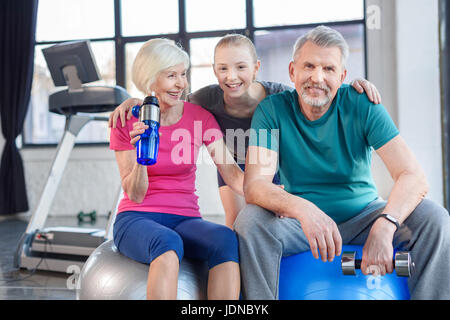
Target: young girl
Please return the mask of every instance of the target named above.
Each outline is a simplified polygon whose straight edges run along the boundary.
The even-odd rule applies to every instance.
[[[137,163],[135,145],[148,126],[134,118],[126,122],[124,127],[111,129],[110,148],[115,151],[125,198],[119,203],[118,214],[114,226],[114,243],[121,253],[139,262],[150,264],[147,288],[147,299],[176,299],[179,263],[184,256],[207,261],[209,266],[208,299],[239,299],[240,282],[237,238],[233,231],[224,226],[203,220],[200,215],[195,188],[196,159],[200,147],[205,144],[219,171],[229,186],[238,194],[242,195],[243,172],[235,163],[225,144],[221,130],[215,119],[209,112],[197,105],[179,100],[187,86],[186,71],[189,65],[189,55],[171,41],[164,39],[154,39],[145,43],[138,53],[132,68],[133,81],[138,89],[146,95],[154,92],[159,101],[161,114],[160,129],[161,135],[157,163],[152,166],[144,166]]]
[[[267,96],[287,90],[294,90],[291,87],[278,83],[255,80],[261,63],[257,58],[256,50],[251,40],[241,34],[232,34],[223,37],[217,44],[214,51],[214,73],[218,81],[218,85],[210,85],[195,92],[188,96],[188,101],[198,104],[213,114],[225,136],[226,144],[234,156],[235,160],[244,171],[245,167],[245,158],[248,142],[248,135],[247,131],[251,126],[251,118],[258,104]],[[219,191],[225,212],[226,224],[231,229],[238,213],[245,204],[244,198],[235,192],[232,187],[224,181],[223,176],[218,172]],[[115,127],[119,115],[123,126],[125,122],[125,115],[134,105],[143,103],[141,99],[128,99],[119,106],[110,116],[110,126]],[[351,83],[355,89],[361,93],[365,90],[370,100],[375,103],[381,103],[381,99],[377,90],[371,83],[365,80],[356,80]],[[278,184],[279,178],[275,176],[274,183]],[[131,118],[131,112],[127,113],[127,119]]]

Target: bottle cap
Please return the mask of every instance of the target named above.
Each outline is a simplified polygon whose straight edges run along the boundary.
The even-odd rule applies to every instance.
[[[157,98],[152,94],[154,93],[153,91],[151,96],[147,96],[144,100],[143,105],[150,104],[151,104],[155,105],[159,107],[159,102]]]

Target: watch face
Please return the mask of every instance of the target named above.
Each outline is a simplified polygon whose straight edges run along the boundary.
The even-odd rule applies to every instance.
[[[388,218],[392,221],[397,223],[397,219],[390,215],[387,215]]]

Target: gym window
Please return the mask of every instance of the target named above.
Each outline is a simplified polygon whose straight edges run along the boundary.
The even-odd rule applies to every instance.
[[[94,85],[119,85],[125,87],[131,96],[142,97],[132,83],[130,73],[131,65],[142,43],[154,37],[170,38],[181,44],[191,57],[191,67],[189,73],[190,91],[194,91],[206,85],[217,83],[212,70],[213,49],[219,38],[227,33],[243,33],[254,41],[262,65],[258,76],[260,80],[276,81],[291,85],[287,70],[295,40],[303,33],[320,24],[328,25],[340,31],[349,43],[350,47],[349,67],[347,80],[366,76],[366,61],[364,0],[348,0],[344,1],[326,0],[307,1],[303,0],[277,0],[276,5],[266,0],[230,0],[226,1],[212,0],[80,0],[76,1],[40,0],[38,11],[34,74],[30,109],[26,118],[22,140],[24,146],[46,146],[58,144],[64,130],[65,117],[48,112],[48,95],[63,88],[55,88],[42,54],[42,49],[57,43],[74,40],[89,39],[102,79]],[[91,122],[81,131],[76,140],[77,144],[108,144],[107,122]]]

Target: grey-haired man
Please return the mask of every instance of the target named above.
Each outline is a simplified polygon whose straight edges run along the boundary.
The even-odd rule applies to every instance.
[[[239,241],[243,295],[245,299],[277,299],[281,257],[311,250],[315,258],[331,261],[342,252],[342,244],[364,245],[361,269],[366,274],[376,269],[382,275],[393,272],[392,260],[394,247],[409,251],[417,266],[408,283],[412,299],[450,299],[450,217],[444,208],[424,198],[429,188],[423,171],[383,106],[370,103],[366,95],[359,95],[350,87],[343,84],[346,74],[345,64],[348,54],[348,46],[341,34],[332,29],[322,26],[314,29],[297,41],[289,71],[295,90],[274,95],[261,102],[252,119],[252,134],[247,156],[244,187],[245,197],[248,204],[240,213],[234,225]],[[375,149],[396,182],[386,202],[379,198],[371,173],[371,154]],[[284,190],[270,183],[278,167]],[[272,132],[277,132],[278,140],[271,137]]]

